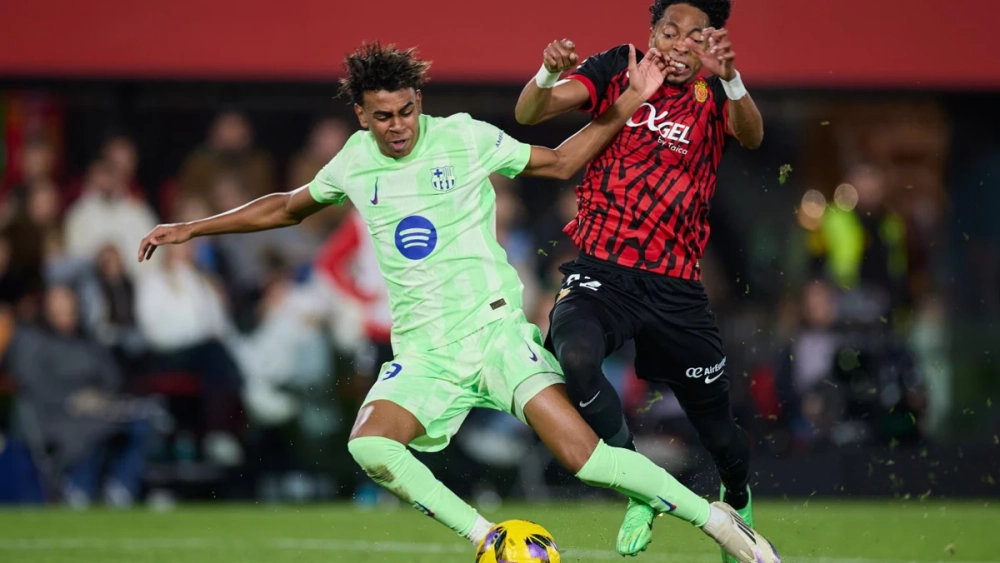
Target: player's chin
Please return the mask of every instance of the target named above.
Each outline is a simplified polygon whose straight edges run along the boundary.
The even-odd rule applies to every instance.
[[[680,73],[668,73],[665,80],[666,83],[677,86],[685,84],[691,80],[697,74],[690,70],[686,70]]]

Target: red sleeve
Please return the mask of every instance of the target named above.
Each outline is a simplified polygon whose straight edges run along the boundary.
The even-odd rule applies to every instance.
[[[595,85],[587,76],[575,73],[569,76],[569,78],[581,82],[587,89],[589,93],[589,102],[580,108],[580,110],[590,112],[593,108],[597,107],[598,97]]]
[[[620,73],[628,67],[628,45],[623,45],[594,55],[582,61],[569,77],[579,81],[586,86],[590,95],[589,103],[579,108],[583,111],[593,114],[599,111],[607,91],[613,79]],[[643,55],[637,51],[636,55],[639,60]]]
[[[368,302],[370,298],[360,291],[350,273],[351,262],[360,247],[360,240],[353,216],[346,216],[337,230],[333,232],[318,254],[315,263],[317,270],[324,273],[338,288],[359,301]]]
[[[729,120],[728,111],[729,99],[723,87],[721,81],[718,77],[713,75],[705,79],[712,94],[713,101],[717,109],[720,113],[725,134],[732,136],[729,126]]]

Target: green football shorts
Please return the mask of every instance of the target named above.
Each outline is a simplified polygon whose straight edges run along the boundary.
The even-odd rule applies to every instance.
[[[544,348],[538,327],[528,322],[520,309],[453,343],[425,352],[404,352],[382,366],[381,374],[367,395],[364,405],[377,400],[387,400],[399,405],[414,415],[425,429],[425,435],[419,437],[408,445],[418,451],[433,452],[444,449],[459,429],[472,408],[489,408],[509,413],[526,423],[522,408],[537,394],[551,385],[565,382],[556,358]]]

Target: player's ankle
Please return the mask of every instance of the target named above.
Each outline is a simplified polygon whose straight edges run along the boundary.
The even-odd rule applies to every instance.
[[[495,524],[487,520],[480,515],[477,515],[477,519],[469,533],[464,536],[474,545],[477,547],[481,544]]]

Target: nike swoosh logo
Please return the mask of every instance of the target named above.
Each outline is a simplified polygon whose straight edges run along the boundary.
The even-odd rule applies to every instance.
[[[537,362],[538,358],[534,351],[529,347],[529,352],[531,353],[530,360],[534,362]]]
[[[580,402],[579,405],[582,409],[588,406],[594,402],[597,398],[600,395],[601,391],[598,391],[598,392],[593,398],[588,401],[584,402]]]
[[[668,510],[668,512],[672,512],[676,510],[677,507],[662,497],[658,496],[657,498],[667,506]]]
[[[705,381],[705,384],[709,384],[715,381],[721,377],[723,376],[721,375],[725,372],[721,371],[714,377],[706,377],[704,381]]]
[[[377,178],[375,184],[374,197],[370,201],[373,205],[377,205],[378,203],[378,180]]]

